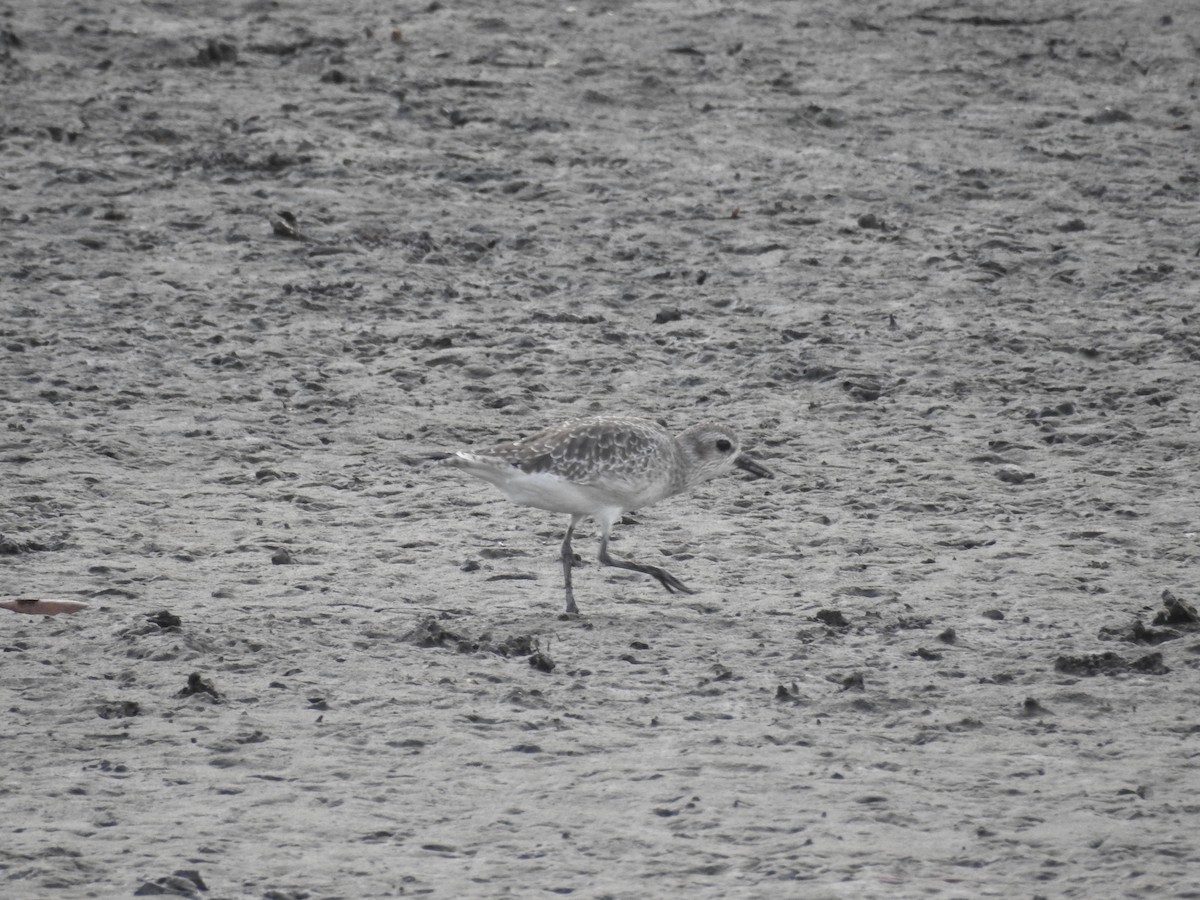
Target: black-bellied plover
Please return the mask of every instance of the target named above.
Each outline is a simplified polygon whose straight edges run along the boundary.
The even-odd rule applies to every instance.
[[[512,502],[572,516],[561,547],[567,613],[578,613],[572,586],[573,553],[571,543],[576,526],[588,516],[598,521],[601,531],[599,557],[600,563],[652,575],[670,592],[694,593],[686,585],[659,567],[611,557],[607,551],[611,527],[625,512],[646,507],[737,467],[760,477],[774,477],[764,465],[741,453],[738,437],[730,427],[714,421],[699,422],[674,436],[652,421],[625,416],[599,416],[572,420],[544,430],[528,438],[475,451],[458,451],[444,461],[500,488]]]

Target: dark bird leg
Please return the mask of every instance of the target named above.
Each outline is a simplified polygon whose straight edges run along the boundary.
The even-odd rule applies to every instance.
[[[639,572],[656,578],[665,589],[672,593],[677,592],[689,594],[695,593],[671,574],[660,568],[611,557],[608,553],[607,547],[609,535],[609,526],[603,522],[599,556],[600,562],[605,565]]]
[[[565,586],[565,612],[569,614],[578,614],[578,609],[574,597],[572,583],[572,569],[574,561],[574,555],[571,544],[575,527],[582,520],[583,516],[574,514],[561,546],[561,559],[563,567]]]

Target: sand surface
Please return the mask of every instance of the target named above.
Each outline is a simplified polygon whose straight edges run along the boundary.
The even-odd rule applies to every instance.
[[[280,900],[394,897],[1200,898],[1200,632],[1186,622],[1154,625],[1165,592],[1194,607],[1200,597],[1200,257],[1200,12],[1194,2],[642,2],[186,2],[10,3],[0,18],[0,596],[86,601],[88,610],[49,618],[0,611],[0,896],[21,900],[169,895]],[[601,411],[647,416],[678,430],[705,416],[729,421],[778,478],[727,477],[630,517],[616,529],[614,552],[665,566],[699,593],[672,597],[649,577],[597,566],[594,528],[577,535],[579,619],[561,619],[560,516],[513,507],[489,486],[427,460],[428,454],[528,435],[548,424]]]

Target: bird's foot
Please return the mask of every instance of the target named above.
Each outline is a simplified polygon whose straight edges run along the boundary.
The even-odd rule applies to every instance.
[[[660,568],[651,566],[646,566],[644,571],[654,577],[671,593],[693,594],[697,592],[688,587],[674,576],[670,573]]]

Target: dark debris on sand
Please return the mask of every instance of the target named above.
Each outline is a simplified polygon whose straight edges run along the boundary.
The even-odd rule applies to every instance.
[[[1154,626],[1177,626],[1173,628],[1152,628],[1145,625],[1140,618],[1136,618],[1128,627],[1120,628],[1104,627],[1100,629],[1099,636],[1101,640],[1117,640],[1131,643],[1155,645],[1182,637],[1184,633],[1200,630],[1200,617],[1193,606],[1176,598],[1169,589],[1162,592],[1163,606],[1151,621]]]
[[[220,694],[210,682],[205,681],[199,673],[192,673],[188,676],[187,685],[178,692],[178,697],[187,697],[199,694],[204,694],[209,696],[214,700],[221,700]]]
[[[512,635],[500,640],[494,640],[488,633],[476,638],[447,628],[436,618],[430,616],[421,620],[400,639],[422,648],[444,648],[453,649],[460,653],[489,652],[505,657],[527,657],[531,666],[549,674],[554,668],[556,663],[540,648],[538,638],[528,634]]]
[[[1091,677],[1098,675],[1114,675],[1126,673],[1161,675],[1169,673],[1170,669],[1163,665],[1163,655],[1157,652],[1145,655],[1135,660],[1131,661],[1113,652],[1109,651],[1104,653],[1081,656],[1060,656],[1055,662],[1055,670],[1064,674]]]
[[[1191,629],[1200,628],[1200,616],[1195,607],[1177,598],[1168,590],[1164,590],[1162,594],[1163,608],[1154,618],[1152,624],[1157,625],[1168,625],[1185,626]]]
[[[199,892],[206,892],[208,888],[202,877],[194,870],[181,870],[175,871],[172,875],[159,877],[151,881],[147,881],[134,891],[134,896],[173,896],[194,897],[199,896]]]

